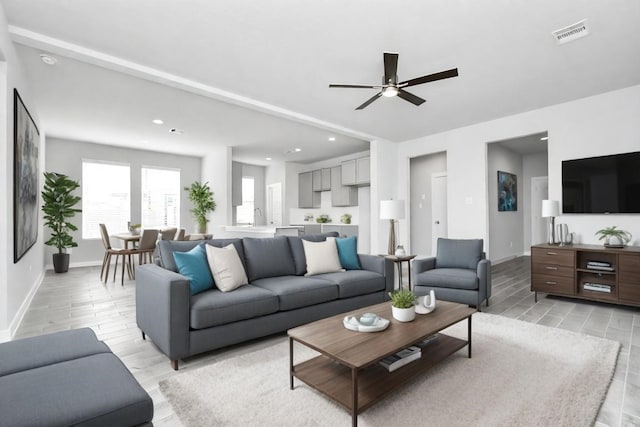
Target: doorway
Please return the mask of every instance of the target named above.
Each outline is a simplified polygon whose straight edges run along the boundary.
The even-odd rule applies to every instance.
[[[282,217],[282,196],[281,183],[280,182],[267,185],[267,209],[266,207],[267,223],[269,225],[282,225],[283,218]]]
[[[543,176],[541,177],[531,177],[531,245],[541,244],[547,242],[546,220],[541,216],[542,212],[542,200],[548,199],[548,176]]]
[[[446,152],[441,152],[410,158],[409,221],[409,239],[410,243],[409,250],[412,254],[416,254],[420,257],[425,257],[435,255],[433,242],[437,240],[437,236],[446,236],[447,229],[446,225],[447,217],[447,199],[446,182],[447,178],[446,161]],[[440,223],[435,224],[436,220]]]

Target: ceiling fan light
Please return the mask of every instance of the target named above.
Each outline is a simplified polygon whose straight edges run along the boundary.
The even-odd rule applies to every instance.
[[[382,95],[386,97],[393,97],[397,95],[398,94],[398,90],[396,87],[390,86],[388,87],[387,87],[383,90]]]

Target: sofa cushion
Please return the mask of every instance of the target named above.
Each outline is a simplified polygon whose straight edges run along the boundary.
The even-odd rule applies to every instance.
[[[213,287],[213,278],[208,266],[206,252],[203,245],[199,245],[187,252],[174,252],[173,255],[180,274],[186,277],[190,280],[190,291],[191,295],[195,295]]]
[[[305,276],[334,272],[343,271],[338,254],[337,246],[334,239],[321,242],[312,242],[304,240],[302,241],[305,253],[306,263],[306,271]]]
[[[107,345],[98,340],[93,330],[89,328],[81,328],[21,339],[4,343],[0,347],[0,377],[14,373],[87,356],[100,353],[111,353]]]
[[[288,241],[292,252],[295,266],[295,275],[304,275],[306,272],[306,259],[302,240],[316,242],[325,241],[329,237],[338,237],[338,232],[329,232],[327,233],[309,235],[305,235],[301,237],[293,236],[287,236]]]
[[[206,251],[209,268],[212,274],[216,286],[223,292],[228,292],[248,283],[248,281],[244,267],[233,244],[229,244],[223,248],[218,248],[212,245],[206,245]]]
[[[420,273],[415,278],[414,285],[421,285],[435,287],[443,287],[470,290],[477,290],[479,285],[478,282],[478,277],[475,270],[452,268],[437,268],[439,269],[430,270]]]
[[[190,319],[190,326],[194,329],[201,329],[261,316],[277,312],[279,307],[278,297],[270,291],[251,285],[247,285],[236,289],[232,292],[225,293],[215,289],[199,294],[191,298]]]
[[[384,291],[386,284],[385,277],[378,273],[365,270],[352,270],[342,272],[322,274],[313,277],[319,279],[326,280],[337,285],[339,293],[339,298],[347,298],[355,296],[363,295],[375,292]]]
[[[178,269],[173,256],[173,252],[187,252],[191,250],[195,247],[203,243],[203,241],[187,241],[163,240],[157,241],[156,251],[158,264],[164,268],[178,273]],[[244,266],[244,253],[241,239],[233,238],[235,239],[214,239],[204,241],[204,243],[218,247],[224,247],[231,243],[235,246],[239,256]]]
[[[357,236],[350,236],[352,237],[340,238],[335,239],[338,251],[340,262],[342,267],[347,270],[360,270],[361,268],[357,252]]]
[[[436,268],[456,268],[476,270],[478,262],[482,259],[483,243],[483,239],[451,239],[439,238],[437,242]]]
[[[65,362],[56,363],[6,376],[0,377],[0,389],[5,390],[0,401],[1,424],[12,427],[89,425],[94,426],[138,426],[151,421],[153,417],[153,401],[119,359],[111,353],[101,353]]]
[[[279,236],[272,238],[244,238],[243,241],[245,256],[247,275],[251,283],[258,279],[272,277],[291,275],[295,274],[295,267],[289,245],[285,236]]]
[[[251,284],[267,290],[278,296],[279,302],[279,311],[289,310],[335,300],[338,299],[338,292],[337,285],[326,280],[318,279],[314,277],[284,276],[257,280]]]

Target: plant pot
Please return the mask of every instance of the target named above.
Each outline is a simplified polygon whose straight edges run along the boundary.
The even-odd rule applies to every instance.
[[[64,273],[68,272],[70,255],[66,253],[54,253],[53,256],[53,261],[54,271],[57,273]]]
[[[416,314],[415,310],[415,306],[408,308],[399,308],[392,306],[392,314],[395,319],[401,322],[409,322],[414,320]]]
[[[615,235],[611,235],[606,237],[604,246],[606,247],[617,248],[621,248],[625,246],[624,242],[623,241],[620,237]]]
[[[206,234],[206,224],[196,223],[196,233],[199,234]]]

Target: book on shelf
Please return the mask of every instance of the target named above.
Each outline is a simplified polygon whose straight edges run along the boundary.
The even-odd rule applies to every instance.
[[[434,334],[415,344],[415,346],[420,347],[422,350],[430,344],[438,340],[439,336],[438,334]]]
[[[596,283],[585,282],[583,286],[583,289],[591,291],[607,293],[611,293],[611,286],[609,285],[600,284]]]
[[[612,272],[614,271],[614,268],[610,266],[597,265],[593,265],[589,263],[587,263],[587,269],[603,271],[607,271]]]
[[[386,368],[390,372],[392,372],[403,366],[404,366],[420,358],[421,356],[421,351],[420,347],[416,346],[411,346],[383,359],[378,363],[382,366]]]
[[[598,261],[588,260],[587,263],[589,265],[597,265],[601,266],[610,267],[611,265],[612,264],[608,262]]]

